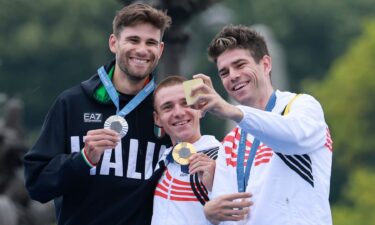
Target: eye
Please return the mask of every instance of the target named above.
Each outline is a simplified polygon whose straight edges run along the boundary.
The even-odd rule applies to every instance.
[[[239,63],[237,67],[241,69],[244,67],[245,67],[246,63]]]
[[[189,107],[189,106],[186,101],[186,99],[184,99],[181,103],[182,106],[185,107]]]
[[[126,40],[129,42],[135,44],[139,42],[139,39],[135,37],[131,37]]]
[[[149,46],[157,46],[159,42],[155,40],[150,40],[145,43]]]
[[[222,78],[224,78],[228,76],[229,75],[228,70],[224,70],[220,72],[219,71],[219,76]]]
[[[166,112],[170,111],[172,109],[172,105],[170,104],[165,104],[160,107],[161,109],[161,111]]]

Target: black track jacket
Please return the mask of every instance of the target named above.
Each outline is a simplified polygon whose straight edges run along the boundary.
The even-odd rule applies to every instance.
[[[88,80],[60,94],[49,111],[42,128],[40,136],[35,144],[27,153],[24,158],[26,186],[32,198],[41,202],[46,202],[53,199],[55,203],[57,220],[59,225],[147,225],[151,223],[153,192],[162,170],[153,171],[164,148],[170,145],[169,137],[157,138],[154,133],[152,93],[139,105],[125,117],[129,126],[129,131],[118,146],[112,150],[106,150],[96,168],[91,168],[84,160],[80,152],[84,145],[83,138],[89,130],[103,128],[104,122],[109,116],[116,114],[116,107],[112,102],[104,103],[97,101],[93,96],[94,92],[101,84],[100,77],[96,74]],[[135,96],[120,95],[120,104],[121,108]],[[107,71],[115,64],[113,62],[105,67]]]

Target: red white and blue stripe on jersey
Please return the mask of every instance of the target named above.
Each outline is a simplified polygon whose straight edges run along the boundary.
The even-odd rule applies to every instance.
[[[288,167],[294,171],[303,179],[307,182],[314,188],[314,183],[311,158],[308,154],[298,155],[288,155],[276,152],[275,152],[269,147],[261,143],[258,148],[255,157],[253,166],[257,167],[258,166],[269,163],[274,154],[280,157],[280,158]],[[236,127],[224,138],[223,143],[226,159],[227,166],[237,167],[237,158],[238,146],[240,138],[240,131],[239,127]],[[332,152],[332,141],[329,129],[327,126],[326,133],[326,141],[324,145],[327,149]],[[246,139],[246,144],[244,164],[245,166],[248,159],[250,152],[252,142]]]

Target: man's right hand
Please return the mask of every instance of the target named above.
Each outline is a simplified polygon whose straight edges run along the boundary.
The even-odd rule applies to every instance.
[[[213,224],[217,224],[223,221],[239,221],[244,219],[249,213],[249,207],[254,204],[248,199],[253,196],[251,193],[241,192],[242,193],[237,193],[222,195],[215,198],[206,203],[204,207],[204,212],[207,219]]]
[[[88,131],[85,139],[85,143],[84,150],[87,156],[92,163],[97,164],[99,161],[101,156],[106,149],[114,149],[118,143],[121,139],[119,134],[115,131],[108,129],[99,129],[95,130],[92,130]]]
[[[225,100],[217,93],[213,87],[212,82],[209,76],[202,74],[197,74],[193,76],[194,79],[199,78],[203,80],[203,84],[196,85],[192,90],[191,95],[196,97],[196,101],[191,107],[198,110],[201,110],[203,116],[207,111],[221,118],[226,119],[230,119],[238,123],[242,120],[244,116],[241,110],[234,105],[230,104]]]

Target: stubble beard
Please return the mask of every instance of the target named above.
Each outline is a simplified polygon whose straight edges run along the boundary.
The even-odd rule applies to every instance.
[[[143,81],[145,78],[149,76],[156,67],[156,66],[158,63],[158,59],[155,58],[157,57],[152,57],[151,61],[153,61],[153,65],[152,63],[148,68],[146,68],[145,72],[141,74],[132,70],[130,60],[131,60],[129,56],[126,56],[124,61],[124,59],[119,60],[119,67],[122,72],[132,81],[137,82]]]

